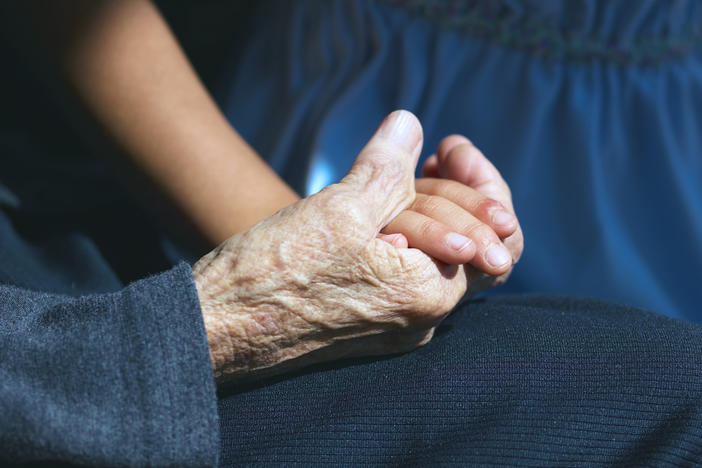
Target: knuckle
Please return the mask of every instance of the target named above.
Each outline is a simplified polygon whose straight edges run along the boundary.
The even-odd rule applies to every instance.
[[[325,189],[324,197],[314,209],[320,213],[320,218],[333,222],[337,220],[352,221],[360,223],[364,223],[368,221],[368,212],[359,201],[355,192],[341,189],[337,186],[330,186]]]
[[[403,149],[399,148],[392,142],[376,142],[371,150],[369,150],[363,161],[362,167],[371,172],[371,175],[382,178],[396,180],[405,178],[412,169],[408,163],[410,156],[408,152]]]
[[[461,183],[453,181],[446,181],[447,183],[442,184],[440,191],[440,195],[452,201],[465,210],[471,213],[475,213],[480,208],[482,201],[489,200],[485,195],[470,187]]]
[[[422,213],[433,213],[440,209],[445,200],[442,197],[434,195],[424,195],[416,198],[414,206],[416,210]]]
[[[480,195],[475,199],[474,209],[474,213],[486,219],[490,219],[490,214],[494,211],[500,209],[504,209],[503,205],[498,201],[494,199]]]
[[[474,158],[484,158],[484,157],[481,151],[471,142],[467,142],[461,145],[461,147],[462,151],[466,152],[469,157]]]
[[[487,245],[492,242],[496,242],[499,240],[497,236],[493,230],[488,226],[482,222],[476,221],[476,222],[466,227],[466,231],[469,237],[478,245]]]
[[[426,258],[423,254],[417,254],[422,260],[413,265],[412,270],[403,275],[400,287],[395,295],[398,300],[398,305],[406,319],[408,326],[426,328],[433,327],[445,318],[465,292],[467,285],[467,278],[462,268],[454,265],[443,266]]]
[[[470,152],[472,148],[476,148],[475,147],[472,142],[468,141],[463,141],[454,147],[451,152],[462,153]]]
[[[382,176],[390,178],[400,178],[405,173],[405,165],[401,159],[396,157],[393,153],[395,152],[390,148],[380,147],[371,154],[366,163],[370,170],[379,176]]]
[[[414,185],[413,168],[408,162],[410,158],[406,151],[401,150],[387,143],[376,142],[372,148],[364,150],[362,159],[352,167],[350,174],[352,179],[358,180],[362,189],[374,195],[378,193],[392,193],[394,197],[402,197],[412,202],[414,195]]]
[[[476,158],[483,158],[482,154],[473,143],[469,142],[465,142],[458,145],[451,150],[449,154],[449,158],[455,161],[460,160],[465,161],[468,165],[468,169],[472,165]]]
[[[383,241],[369,243],[366,248],[363,257],[363,262],[360,276],[364,282],[378,286],[383,288],[383,295],[390,297],[394,297],[398,296],[397,291],[401,289],[399,285],[403,284],[408,271],[408,267],[397,249],[391,248]],[[398,301],[402,306],[402,302],[398,300]]]
[[[458,134],[452,134],[445,137],[440,141],[437,149],[437,153],[443,154],[454,148],[454,147],[469,141],[464,135]]]
[[[431,219],[421,220],[418,228],[418,232],[421,238],[431,239],[437,235],[439,230],[440,229],[435,221]]]
[[[508,195],[505,190],[507,185],[493,179],[491,179],[480,185],[480,193],[496,198],[504,197],[504,195]],[[509,189],[506,191],[509,192]]]
[[[496,178],[498,179],[492,178],[480,187],[483,192],[493,194],[496,198],[500,198],[504,200],[512,200],[512,194],[510,189],[507,183],[500,177]]]

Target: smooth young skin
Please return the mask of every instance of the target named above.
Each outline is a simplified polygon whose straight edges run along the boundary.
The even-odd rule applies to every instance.
[[[143,0],[72,0],[65,2],[13,2],[1,9],[16,31],[14,42],[28,44],[38,40],[44,51],[32,50],[28,53],[41,54],[39,62],[50,63],[50,70],[58,70],[91,118],[97,121],[113,144],[142,173],[192,222],[206,242],[214,246],[300,198],[277,176],[229,124],[199,79],[160,13],[151,2]]]
[[[489,275],[500,276],[504,280],[520,257],[523,249],[523,236],[513,206],[509,188],[497,170],[482,153],[463,136],[452,135],[441,141],[436,154],[428,159],[423,168],[423,178],[417,180],[415,185],[417,196],[407,211],[401,213],[384,228],[383,233],[403,234],[404,239],[393,238],[392,242],[397,246],[407,245],[419,248],[438,259],[451,264],[469,263],[476,269]],[[470,258],[462,257],[451,246],[448,239],[454,233],[458,233],[472,240]]]
[[[519,260],[524,248],[524,240],[522,231],[517,220],[509,187],[493,164],[463,135],[451,135],[441,140],[436,154],[427,159],[422,170],[424,176],[430,178],[440,177],[452,180],[471,188],[476,192],[497,202],[507,212],[513,216],[512,220],[501,210],[488,202],[480,201],[480,206],[487,209],[470,209],[471,203],[475,203],[474,199],[467,198],[457,202],[479,219],[491,226],[502,240],[504,245],[511,254],[514,264]],[[511,266],[505,271],[494,270],[492,275],[479,265],[488,263],[488,247],[482,249],[482,255],[473,261],[468,269],[471,277],[469,296],[505,282],[512,270]],[[461,200],[462,195],[458,195],[462,188],[453,184],[446,184],[427,186],[426,179],[418,179],[417,184],[417,191],[441,196],[447,199]],[[487,233],[485,239],[495,240]]]

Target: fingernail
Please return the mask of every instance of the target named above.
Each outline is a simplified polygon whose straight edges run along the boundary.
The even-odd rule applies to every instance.
[[[422,139],[422,134],[421,127],[411,112],[400,110],[392,113],[385,119],[381,125],[379,133],[384,136],[392,140],[406,149],[411,152],[415,149]]]
[[[446,240],[448,245],[455,250],[460,252],[469,247],[472,241],[468,238],[460,234],[456,233],[451,233],[446,236]]]
[[[499,244],[493,244],[486,250],[486,259],[489,264],[493,267],[501,267],[507,263],[513,261],[511,255],[503,245]]]
[[[404,240],[404,235],[398,233],[394,234],[388,234],[390,235],[382,234],[380,235],[380,239],[394,246],[400,248],[405,247],[406,243],[406,240]]]
[[[506,225],[511,224],[514,220],[514,216],[510,213],[504,210],[500,209],[495,212],[492,217],[492,222],[496,225]]]

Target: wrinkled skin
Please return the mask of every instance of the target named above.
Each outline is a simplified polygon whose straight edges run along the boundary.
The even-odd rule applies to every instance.
[[[220,381],[261,372],[277,372],[317,362],[351,356],[372,355],[408,351],[429,341],[436,327],[464,295],[469,284],[464,267],[444,264],[413,248],[398,248],[376,237],[382,228],[415,200],[414,172],[422,141],[421,128],[415,117],[403,110],[389,116],[363,150],[344,180],[290,206],[246,231],[231,238],[200,260],[193,269],[204,318],[215,376]]]

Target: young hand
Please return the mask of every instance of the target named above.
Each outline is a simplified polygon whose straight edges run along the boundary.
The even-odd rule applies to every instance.
[[[423,166],[423,176],[428,177],[441,177],[462,183],[476,190],[481,194],[498,201],[514,215],[515,213],[512,201],[511,191],[499,172],[489,160],[468,139],[461,135],[452,135],[443,139],[438,148],[436,155],[429,158]],[[496,277],[488,275],[473,268],[468,268],[471,281],[469,296],[504,282],[511,272],[511,268],[506,272]],[[509,236],[501,237],[503,242],[512,255],[514,263],[518,261],[523,251],[524,245],[524,240],[521,228],[517,223],[517,228]]]
[[[479,271],[495,276],[507,274],[521,254],[521,230],[512,206],[509,188],[493,165],[464,137],[455,135],[445,138],[440,144],[436,154],[429,159],[423,169],[425,177],[416,181],[417,195],[412,205],[393,220],[383,231],[383,239],[398,247],[415,247],[446,263],[454,264],[469,263]]]

